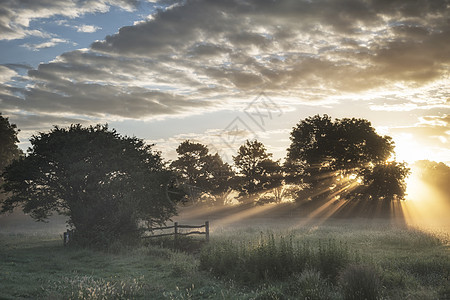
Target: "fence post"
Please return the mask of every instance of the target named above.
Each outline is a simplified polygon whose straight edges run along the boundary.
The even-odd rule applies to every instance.
[[[178,222],[174,222],[174,238],[175,246],[177,245],[178,235]]]
[[[209,221],[207,221],[206,220],[205,225],[206,241],[209,242]]]
[[[63,233],[63,242],[64,246],[68,246],[67,245],[69,241],[69,235],[68,231],[67,231]]]

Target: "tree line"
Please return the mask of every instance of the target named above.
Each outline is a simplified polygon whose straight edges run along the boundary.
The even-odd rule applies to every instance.
[[[242,203],[255,203],[280,202],[286,199],[299,202],[306,201],[340,200],[378,202],[388,203],[396,199],[405,199],[405,179],[410,171],[406,165],[395,161],[394,144],[390,137],[378,135],[368,120],[352,118],[334,119],[326,115],[316,115],[302,120],[291,130],[290,143],[284,163],[274,158],[259,140],[248,140],[238,148],[231,165],[226,162],[216,153],[210,153],[206,145],[186,140],[177,147],[177,159],[166,163],[159,152],[139,138],[123,136],[104,125],[84,127],[78,124],[63,128],[56,126],[48,132],[40,132],[30,139],[31,146],[24,155],[17,146],[17,127],[0,115],[2,145],[1,150],[2,191],[6,196],[2,201],[1,212],[10,212],[17,206],[37,220],[45,220],[54,212],[68,216],[69,225],[77,230],[77,239],[81,243],[102,245],[116,239],[129,239],[140,235],[144,224],[151,226],[162,224],[176,213],[176,206],[179,202],[213,205],[225,205],[236,201]]]
[[[395,161],[394,144],[390,137],[378,135],[369,121],[363,119],[349,118],[332,120],[328,115],[317,115],[301,121],[293,129],[290,137],[291,141],[286,158],[282,164],[280,160],[274,160],[263,144],[257,140],[247,141],[239,147],[231,165],[223,161],[218,154],[209,153],[207,146],[187,140],[181,143],[176,150],[179,157],[169,165],[177,175],[178,181],[187,191],[188,199],[194,203],[208,203],[214,205],[224,205],[234,199],[240,202],[277,203],[289,199],[300,202],[308,200],[315,201],[326,198],[346,199],[389,202],[396,199],[401,200],[405,197],[405,180],[410,171],[406,164]],[[237,192],[237,197],[230,199],[231,192]]]

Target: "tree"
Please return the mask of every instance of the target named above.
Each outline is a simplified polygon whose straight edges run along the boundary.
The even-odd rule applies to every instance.
[[[0,112],[0,203],[3,202],[6,195],[2,193],[1,187],[4,181],[2,174],[7,166],[14,160],[19,158],[23,154],[20,148],[18,148],[17,144],[19,141],[17,136],[19,132],[16,125],[10,123],[8,118],[3,117]]]
[[[224,205],[228,203],[230,194],[233,192],[235,174],[229,164],[224,162],[217,152],[215,155],[210,155],[206,158],[207,162],[205,166],[206,175],[207,179],[206,181],[205,188],[214,198],[214,205]]]
[[[19,131],[15,124],[10,124],[9,119],[2,116],[0,112],[0,142],[1,140],[0,149],[0,175],[7,165],[8,165],[14,160],[18,158],[23,152],[18,148],[17,144],[19,141],[17,137]]]
[[[178,156],[177,160],[173,161],[171,165],[178,173],[183,183],[188,184],[194,186],[201,187],[204,183],[206,179],[205,168],[207,161],[208,153],[208,149],[206,146],[199,143],[194,143],[188,140],[186,140],[179,145],[176,150]]]
[[[211,155],[206,145],[196,143],[186,140],[180,144],[176,150],[178,154],[178,159],[172,162],[171,167],[175,170],[193,202],[200,201],[203,195],[213,200],[214,204],[225,204],[227,201],[227,196],[232,192],[232,186],[231,182],[234,176],[234,173],[229,165],[223,162],[219,154]]]
[[[357,186],[360,194],[372,195],[371,199],[380,197],[390,199],[404,197],[404,181],[408,171],[405,165],[387,161],[393,157],[394,143],[390,137],[378,135],[370,122],[364,119],[348,118],[332,120],[328,115],[321,116],[317,115],[308,118],[298,123],[291,133],[291,144],[287,152],[286,169],[295,171],[288,176],[289,180],[305,186],[302,196],[310,199],[325,198],[331,195],[337,196],[336,191],[341,195],[349,195]],[[358,182],[364,183],[362,188]],[[295,166],[301,169],[295,170]]]
[[[388,162],[383,164],[378,164],[371,168],[364,169],[363,177],[364,183],[362,191],[359,196],[371,199],[376,199],[387,204],[391,202],[391,200],[398,199],[404,199],[405,195],[406,185],[405,181],[410,172],[405,163],[392,162]]]
[[[234,163],[240,174],[239,190],[242,201],[250,201],[257,197],[262,193],[266,192],[281,186],[283,181],[282,170],[278,161],[271,160],[272,154],[267,152],[265,146],[260,142],[256,140],[252,141],[247,140],[245,144],[241,145],[236,156],[233,156]]]
[[[16,161],[6,168],[4,189],[13,194],[3,203],[2,212],[12,211],[14,207],[21,205],[24,211],[37,220],[45,220],[54,212],[69,216],[70,225],[76,230],[76,239],[81,243],[97,246],[108,244],[114,240],[139,236],[140,224],[144,221],[148,224],[162,224],[175,213],[176,194],[171,184],[172,174],[165,169],[160,154],[152,150],[152,145],[147,145],[140,139],[133,137],[123,137],[114,130],[109,130],[107,126],[98,125],[85,128],[78,124],[65,128],[54,127],[49,133],[40,133],[30,139],[31,145],[27,156]]]
[[[450,200],[450,184],[449,186],[450,178],[450,167],[442,162],[438,162],[425,160],[418,161],[412,166],[417,175],[421,180],[439,191],[441,191],[443,195],[445,195],[448,200]]]

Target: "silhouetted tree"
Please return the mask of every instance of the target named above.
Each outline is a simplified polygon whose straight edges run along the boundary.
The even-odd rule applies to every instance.
[[[3,117],[0,112],[0,203],[4,200],[6,196],[3,192],[2,187],[4,180],[2,174],[7,166],[14,160],[19,158],[23,153],[20,148],[18,148],[17,144],[19,141],[17,137],[19,131],[16,125],[10,123],[8,118]]]
[[[0,175],[7,165],[8,165],[15,159],[19,158],[22,153],[22,151],[18,148],[17,144],[19,141],[17,137],[19,131],[16,125],[10,123],[8,118],[3,117],[0,112]]]
[[[294,127],[291,133],[291,144],[288,150],[285,169],[292,172],[287,176],[289,182],[300,184],[304,186],[302,197],[313,199],[326,197],[339,191],[339,195],[348,195],[359,185],[358,180],[362,181],[363,187],[359,186],[359,195],[365,194],[370,195],[374,198],[382,198],[391,199],[395,197],[402,199],[404,195],[404,181],[408,171],[405,165],[396,163],[386,163],[393,155],[394,144],[390,137],[378,135],[370,122],[364,119],[348,118],[332,120],[328,115],[321,116],[317,115],[303,120]]]
[[[4,189],[13,194],[3,203],[2,212],[12,211],[15,206],[22,206],[24,211],[37,220],[46,220],[54,211],[68,216],[70,225],[75,229],[78,242],[95,246],[102,246],[118,239],[138,236],[140,224],[143,220],[149,224],[162,224],[175,213],[175,200],[179,198],[171,183],[173,175],[165,169],[160,154],[152,150],[152,145],[147,145],[138,138],[121,136],[114,130],[109,130],[107,126],[98,125],[85,128],[80,125],[72,125],[68,128],[54,127],[49,133],[40,133],[30,139],[31,145],[27,156],[15,161],[6,169]]]
[[[235,175],[231,167],[228,163],[224,163],[222,159],[217,152],[215,155],[210,155],[206,158],[207,162],[205,166],[207,177],[205,188],[214,198],[214,204],[218,205],[222,205],[226,204],[230,199],[227,197],[232,193],[235,183]]]
[[[438,162],[426,160],[421,160],[414,163],[413,167],[418,174],[419,178],[426,183],[436,188],[444,194],[450,201],[450,167],[442,162]]]
[[[187,140],[180,144],[176,150],[178,154],[178,158],[170,164],[178,175],[181,182],[184,186],[186,191],[193,202],[198,202],[203,197],[212,200],[213,204],[223,204],[227,201],[227,197],[232,191],[232,181],[235,176],[230,166],[226,163],[224,163],[218,154],[210,155],[207,146]]]
[[[405,163],[391,162],[376,164],[373,168],[366,168],[363,172],[363,188],[361,193],[357,193],[357,195],[371,199],[383,200],[387,203],[396,198],[399,199],[404,199],[405,195],[406,185],[405,180],[410,172]]]
[[[279,161],[271,160],[272,154],[268,153],[264,145],[260,142],[256,140],[252,141],[247,140],[245,144],[241,145],[236,156],[233,156],[234,163],[239,172],[240,175],[238,183],[238,188],[242,201],[251,201],[257,198],[260,194],[276,188],[282,185],[283,181],[283,176]]]
[[[186,140],[179,145],[176,150],[178,156],[177,160],[176,160],[171,163],[171,167],[176,170],[181,180],[184,184],[188,184],[194,186],[201,187],[204,183],[206,179],[205,167],[207,163],[207,158],[209,154],[208,148],[204,145],[199,143],[195,143],[188,140]]]

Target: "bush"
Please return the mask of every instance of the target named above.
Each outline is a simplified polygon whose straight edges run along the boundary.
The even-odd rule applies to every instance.
[[[275,280],[284,279],[296,273],[300,273],[308,267],[318,269],[327,277],[334,279],[341,269],[345,267],[351,260],[351,256],[348,247],[331,239],[328,243],[322,243],[317,247],[313,247],[307,243],[294,243],[291,238],[283,238],[275,239],[273,235],[265,237],[263,235],[257,243],[237,244],[231,241],[215,244],[211,244],[204,248],[200,256],[200,269],[212,272],[216,276],[231,278],[236,281],[247,284],[251,284],[266,280]]]
[[[340,275],[340,283],[342,290],[343,297],[347,300],[359,300],[363,299],[368,300],[375,300],[380,298],[380,294],[381,286],[379,276],[375,269],[373,267],[362,265],[349,265]]]

